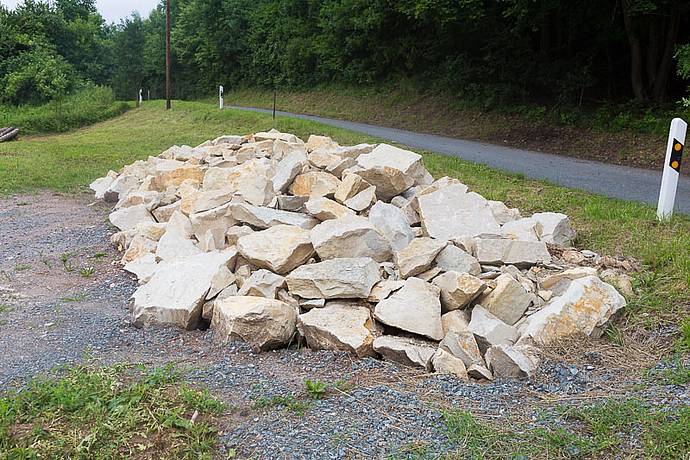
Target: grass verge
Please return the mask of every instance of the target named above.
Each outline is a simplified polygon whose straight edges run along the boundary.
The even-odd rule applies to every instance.
[[[623,332],[623,338],[647,346],[644,340],[657,340],[659,335],[639,337],[637,333],[665,326],[678,330],[679,343],[683,342],[679,324],[689,324],[690,300],[690,217],[676,216],[667,224],[658,223],[653,208],[641,204],[611,199],[526,178],[457,159],[422,151],[427,168],[437,177],[445,175],[456,177],[487,198],[506,202],[509,206],[521,209],[525,215],[539,211],[554,211],[568,214],[578,232],[577,246],[594,250],[607,255],[636,258],[644,268],[633,279],[638,295],[630,298],[625,320],[618,325]],[[219,111],[213,105],[196,102],[174,102],[172,111],[163,110],[163,101],[152,101],[119,117],[66,134],[32,137],[23,141],[0,145],[0,193],[29,192],[44,189],[66,192],[78,190],[110,169],[117,169],[138,159],[157,154],[174,144],[196,145],[204,140],[228,133],[242,134],[270,129],[274,125],[269,115],[229,110]],[[364,135],[304,120],[277,118],[276,128],[305,137],[312,134],[329,135],[344,145],[377,140]]]
[[[609,163],[660,169],[664,157],[668,127],[672,117],[688,115],[686,109],[680,111],[673,107],[651,108],[632,104],[622,105],[606,105],[589,109],[539,106],[539,105],[486,108],[458,99],[455,95],[419,90],[413,85],[403,83],[393,87],[345,87],[331,86],[302,90],[282,90],[277,93],[277,106],[279,110],[316,115],[466,139],[484,141],[521,148],[596,160]],[[225,104],[269,108],[273,105],[273,91],[259,88],[245,88],[226,93]]]
[[[449,459],[519,459],[546,458],[551,459],[574,458],[627,458],[680,459],[690,451],[690,407],[685,407],[663,410],[649,407],[637,400],[620,401],[610,400],[595,405],[580,407],[560,407],[561,421],[552,419],[538,428],[515,426],[509,429],[479,420],[468,412],[455,410],[443,412],[443,422],[449,441],[457,448],[457,453],[448,455]]]
[[[0,106],[0,127],[7,127],[12,126],[20,129],[20,135],[43,133],[63,132],[111,118],[123,113],[131,106],[127,103],[115,101],[112,89],[104,87],[92,86],[65,97],[39,106]]]
[[[216,446],[217,431],[214,418],[225,410],[223,405],[205,392],[179,384],[179,376],[170,366],[147,372],[134,367],[116,366],[103,368],[76,367],[68,369],[58,377],[32,380],[22,391],[9,392],[0,398],[0,450],[5,458],[211,458]]]

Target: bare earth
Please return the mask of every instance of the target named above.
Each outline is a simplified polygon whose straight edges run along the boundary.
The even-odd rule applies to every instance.
[[[257,355],[240,343],[220,348],[213,344],[211,331],[184,332],[172,329],[137,329],[131,325],[128,306],[137,283],[115,263],[121,257],[108,241],[112,230],[107,222],[109,208],[87,195],[60,195],[47,192],[0,199],[0,390],[21,387],[28,379],[69,363],[111,364],[116,363],[142,363],[151,367],[172,363],[186,371],[186,380],[209,388],[232,407],[224,420],[221,455],[234,450],[240,458],[367,458],[403,454],[413,446],[424,446],[435,455],[462,447],[449,442],[443,428],[442,409],[468,409],[478,417],[507,424],[524,423],[530,426],[567,424],[555,411],[555,404],[593,403],[601,398],[633,396],[656,404],[680,405],[689,398],[687,387],[660,386],[643,375],[643,369],[661,365],[658,357],[641,346],[620,348],[603,341],[574,349],[556,350],[544,363],[539,377],[532,382],[507,380],[488,384],[464,383],[449,377],[428,375],[373,359],[357,360],[347,354],[306,350],[282,350]],[[278,406],[260,404],[273,396],[291,396],[309,404],[304,415]],[[305,393],[305,379],[324,381],[331,388],[325,400],[311,401]],[[344,391],[332,388],[337,381]]]

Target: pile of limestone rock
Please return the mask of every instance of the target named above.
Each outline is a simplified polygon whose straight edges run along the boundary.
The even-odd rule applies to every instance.
[[[501,202],[487,200],[456,179],[445,177],[435,180],[424,167],[421,155],[386,144],[341,146],[328,137],[310,136],[306,143],[294,135],[273,131],[244,136],[224,136],[194,148],[174,146],[157,156],[138,161],[91,183],[97,198],[116,204],[109,221],[120,230],[111,239],[123,252],[124,269],[136,275],[141,285],[133,296],[133,316],[135,325],[166,324],[188,329],[209,327],[219,344],[241,339],[260,351],[302,344],[310,348],[348,351],[360,357],[374,356],[464,378],[522,377],[533,374],[539,365],[539,347],[575,335],[598,335],[611,316],[625,305],[625,299],[591,267],[572,267],[555,257],[576,236],[566,215],[547,212],[524,217]]]

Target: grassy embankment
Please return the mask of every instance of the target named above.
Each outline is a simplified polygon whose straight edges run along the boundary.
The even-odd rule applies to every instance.
[[[690,349],[690,322],[687,317],[690,303],[690,218],[678,216],[664,226],[657,222],[652,207],[614,200],[529,179],[423,151],[426,166],[437,177],[448,175],[458,178],[488,198],[501,200],[528,213],[547,210],[568,213],[579,233],[577,245],[606,254],[636,258],[644,268],[634,276],[637,295],[629,300],[625,315],[609,332],[608,336],[616,347],[644,349],[646,357],[686,357]],[[22,141],[0,145],[0,193],[28,193],[41,189],[68,192],[82,190],[91,180],[132,161],[156,154],[173,144],[195,144],[224,133],[246,133],[270,129],[273,124],[269,116],[228,110],[221,112],[208,104],[175,102],[173,111],[165,112],[159,100],[119,117],[66,134],[30,137]],[[605,455],[623,447],[617,433],[622,430],[640,430],[644,442],[632,448],[632,455],[654,458],[671,458],[688,449],[688,409],[673,409],[666,415],[633,399],[599,404],[587,409],[565,406],[562,410],[566,418],[575,422],[567,428],[539,429],[527,427],[514,437],[499,427],[477,422],[471,415],[456,412],[448,413],[445,426],[460,446],[472,442],[471,448],[491,458],[539,447],[560,456],[584,457]],[[278,119],[276,128],[303,136],[313,133],[330,135],[343,144],[376,140],[358,134],[301,120]],[[42,417],[54,408],[45,400],[38,401],[32,412],[17,418],[15,394],[0,401],[0,417],[5,436],[27,423],[25,418]],[[672,375],[660,376],[676,384],[688,385],[690,371],[681,365]],[[671,327],[677,331],[672,342],[653,332]]]
[[[649,107],[633,104],[607,104],[594,107],[570,107],[535,105],[485,106],[479,101],[460,100],[452,94],[424,91],[404,82],[397,86],[361,88],[330,86],[306,90],[278,91],[277,106],[279,110],[317,115],[466,139],[470,139],[617,164],[659,169],[663,159],[670,120],[676,116],[690,118],[690,109],[682,109],[675,106]],[[271,108],[273,103],[273,92],[265,89],[247,88],[227,92],[225,98],[226,105],[249,106]]]
[[[88,87],[61,99],[55,100],[43,105],[6,106],[0,104],[0,127],[15,127],[20,129],[20,135],[27,135],[41,133],[47,133],[64,132],[111,118],[123,113],[134,104],[115,100],[111,89],[104,87]]]

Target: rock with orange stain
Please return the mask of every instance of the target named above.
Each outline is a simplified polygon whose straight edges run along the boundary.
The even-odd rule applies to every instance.
[[[519,343],[528,343],[532,340],[538,344],[548,344],[567,337],[578,335],[583,335],[599,337],[603,331],[605,325],[617,311],[625,307],[626,302],[623,296],[617,292],[615,288],[595,276],[588,276],[572,281],[563,295],[554,298],[538,312],[530,316],[520,328],[521,336]]]

